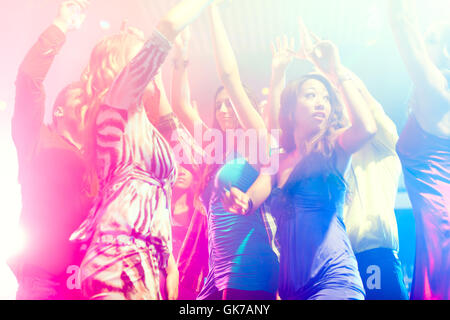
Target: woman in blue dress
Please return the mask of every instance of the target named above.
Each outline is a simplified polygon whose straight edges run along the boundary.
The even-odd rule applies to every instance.
[[[285,89],[281,98],[280,124],[283,129],[281,144],[285,151],[281,158],[279,171],[276,177],[275,186],[271,196],[272,212],[277,215],[278,227],[277,235],[280,245],[280,276],[279,291],[281,299],[298,300],[321,300],[364,299],[364,290],[358,271],[358,266],[347,235],[343,221],[342,211],[345,198],[346,185],[343,177],[349,161],[351,153],[371,135],[371,120],[365,113],[348,108],[353,120],[351,127],[343,127],[343,114],[338,102],[337,96],[328,80],[321,75],[308,75],[290,84]],[[347,80],[341,83],[350,105],[361,107],[356,91],[352,93],[351,80]]]
[[[247,207],[238,213],[225,208],[224,195],[234,191],[251,192],[251,188],[256,180],[270,180],[269,176],[261,174],[263,167],[260,161],[253,157],[260,152],[268,155],[267,130],[265,124],[255,107],[256,105],[241,82],[235,57],[220,17],[217,5],[213,4],[210,9],[210,16],[217,67],[224,87],[218,90],[215,97],[215,106],[214,123],[211,129],[207,128],[196,111],[191,107],[187,92],[187,58],[179,54],[174,64],[174,73],[172,102],[175,113],[192,133],[201,128],[219,137],[212,142],[215,152],[213,164],[204,165],[199,194],[206,209],[208,232],[209,272],[197,299],[224,300],[266,300],[275,299],[278,285],[278,257],[272,243],[271,231],[265,226],[270,218],[259,201],[255,198],[254,209]],[[254,133],[260,142],[250,145],[244,141]],[[230,143],[236,144],[238,148],[228,148]],[[188,39],[185,33],[181,40],[186,43]],[[211,144],[203,149],[207,154]],[[270,193],[269,189],[267,194],[262,196],[266,199]]]
[[[273,178],[271,200],[272,212],[276,217],[278,226],[277,236],[280,246],[280,265],[279,294],[282,299],[295,300],[331,300],[364,299],[364,290],[358,270],[357,262],[348,239],[342,217],[342,206],[345,199],[346,185],[343,177],[350,161],[351,155],[361,147],[377,132],[375,122],[367,108],[367,104],[353,81],[351,74],[341,65],[338,51],[333,43],[312,37],[304,25],[300,22],[300,29],[302,37],[302,51],[298,54],[300,58],[310,60],[322,74],[309,74],[291,83],[277,96],[278,81],[283,81],[283,74],[273,74],[271,93],[269,101],[272,115],[271,126],[282,128],[280,145],[283,150],[280,156],[280,168]],[[289,65],[289,53],[293,51],[288,42],[275,47],[274,53],[279,59],[284,60],[283,66]],[[339,102],[338,95],[343,96],[352,124],[346,124],[344,110]],[[238,205],[236,199],[244,199],[253,195],[246,193],[229,197]],[[260,185],[259,190],[265,190],[266,186]]]

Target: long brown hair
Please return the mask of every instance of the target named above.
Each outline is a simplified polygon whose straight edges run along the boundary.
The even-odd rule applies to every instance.
[[[213,179],[218,171],[224,164],[217,163],[209,164],[205,166],[201,173],[201,177],[197,186],[194,197],[194,203],[197,210],[203,210],[208,210],[207,206],[209,203],[210,193],[207,189]],[[225,90],[224,86],[220,86],[215,92],[213,104],[214,108],[213,116],[212,129],[223,131],[222,130],[217,120],[216,113],[216,104],[217,98],[221,92]],[[243,87],[247,94],[254,108],[258,111],[258,105],[257,101],[248,87],[244,85]],[[226,146],[227,148],[226,139],[226,134],[222,132],[222,145],[223,149],[221,150],[225,162]]]

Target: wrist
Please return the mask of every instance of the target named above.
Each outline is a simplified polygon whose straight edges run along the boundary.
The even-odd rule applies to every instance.
[[[53,20],[53,25],[54,25],[60,29],[64,34],[67,34],[69,28],[67,22],[62,19],[61,19],[58,17]]]
[[[272,66],[272,73],[273,77],[277,77],[280,78],[285,76],[287,70],[287,66]]]
[[[348,71],[347,69],[342,66],[339,66],[324,74],[326,75],[326,76],[332,83],[333,84],[338,87],[340,86],[345,82],[351,80],[351,75]]]
[[[253,212],[254,206],[253,201],[250,196],[248,199],[248,207],[245,213],[245,215],[247,215]]]
[[[173,67],[176,69],[186,69],[189,65],[190,62],[189,61],[186,57],[186,59],[180,58],[182,59],[178,58],[180,59],[174,59],[173,62]]]
[[[286,69],[282,69],[278,68],[279,69],[272,69],[271,84],[275,84],[284,83],[286,79]]]
[[[189,60],[189,56],[187,48],[184,48],[177,45],[175,45],[174,50],[173,60],[175,61],[182,62],[187,61]]]
[[[343,68],[339,70],[337,70],[336,74],[336,78],[337,84],[341,85],[346,82],[354,80],[353,79],[353,77],[351,73],[347,70]]]

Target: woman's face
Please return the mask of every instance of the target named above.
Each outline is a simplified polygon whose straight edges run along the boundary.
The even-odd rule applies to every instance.
[[[295,127],[299,129],[307,135],[316,134],[326,129],[331,110],[330,95],[325,85],[317,79],[309,79],[303,83],[299,94],[297,98],[297,105],[295,115]]]
[[[215,116],[219,125],[219,126],[222,131],[235,129],[239,127],[239,123],[237,118],[235,112],[228,94],[226,90],[222,90],[216,97],[215,108]]]
[[[191,172],[182,166],[179,166],[178,176],[175,184],[175,188],[183,190],[186,190],[190,188],[193,181],[193,176]]]

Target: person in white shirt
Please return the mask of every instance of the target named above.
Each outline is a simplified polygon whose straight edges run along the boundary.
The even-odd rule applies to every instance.
[[[368,103],[377,125],[377,134],[358,151],[353,154],[351,165],[346,177],[349,190],[344,211],[344,219],[349,237],[358,262],[359,271],[365,288],[367,300],[409,300],[408,294],[404,283],[402,270],[398,256],[399,244],[397,224],[394,210],[399,181],[402,170],[400,161],[396,152],[396,144],[398,140],[398,135],[396,127],[392,120],[386,115],[382,107],[369,92],[364,84],[356,75],[352,74],[353,80]]]

